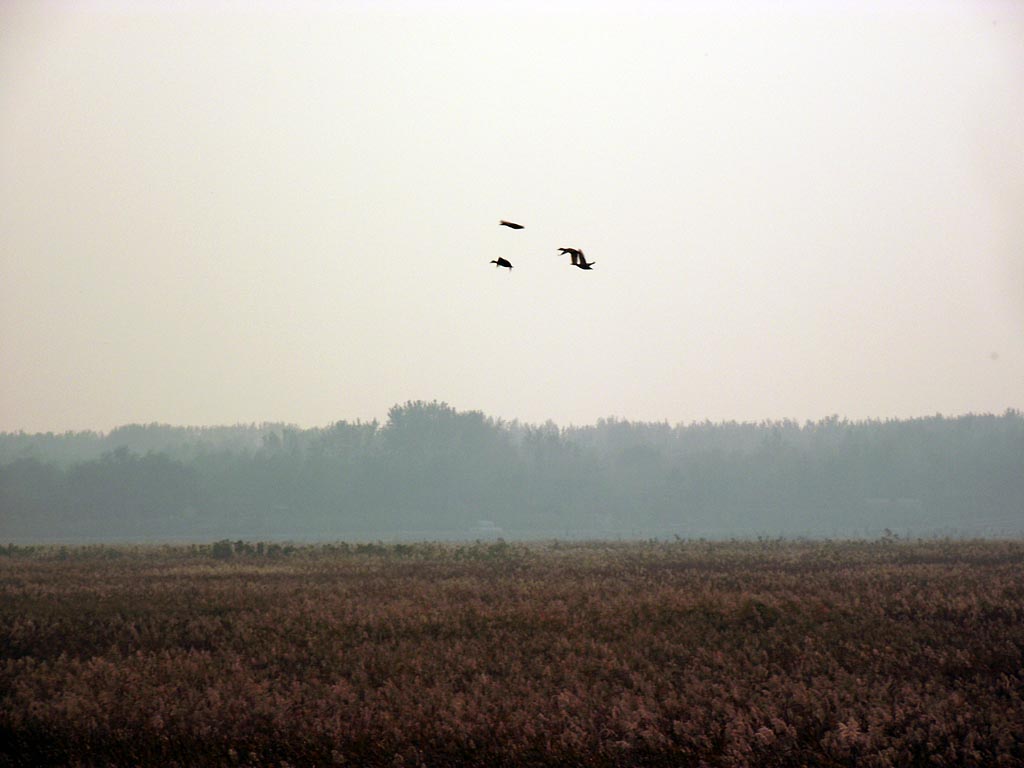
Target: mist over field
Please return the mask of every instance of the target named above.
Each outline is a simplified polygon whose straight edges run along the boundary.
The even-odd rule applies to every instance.
[[[276,423],[206,428],[130,424],[107,433],[0,434],[0,539],[21,542],[58,542],[214,540],[441,540],[571,538],[933,537],[999,537],[1024,535],[1024,416],[1019,412],[905,420],[852,422],[835,417],[815,422],[699,423],[673,425],[610,419],[579,427],[507,422],[440,403],[418,401],[392,407],[385,422],[344,422],[309,430]]]
[[[1024,77],[1024,5],[1008,0],[834,3],[546,1],[469,5],[443,2],[26,2],[0,4],[0,534],[10,540],[629,538],[799,536],[1010,536],[1024,531],[1021,409],[1024,377]]]
[[[0,768],[272,766],[535,768],[1024,766],[1024,4],[1018,0],[786,0],[491,0],[258,0],[0,0]]]

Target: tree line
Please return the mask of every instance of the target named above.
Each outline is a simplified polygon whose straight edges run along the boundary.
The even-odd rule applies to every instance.
[[[458,411],[445,403],[417,401],[391,407],[386,422],[341,421],[325,428],[301,429],[279,423],[208,428],[132,424],[106,433],[0,434],[0,537],[9,540],[283,538],[306,539],[630,537],[961,536],[1021,535],[1024,531],[1024,416],[1021,412],[858,422],[833,417],[813,422],[782,421],[669,424],[607,418],[587,426],[533,425],[491,418],[478,411]]]

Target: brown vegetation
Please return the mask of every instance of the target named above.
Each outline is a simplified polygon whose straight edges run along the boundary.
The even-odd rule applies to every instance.
[[[777,542],[509,545],[505,543],[276,547],[233,545],[151,548],[0,549],[0,765],[396,765],[949,766],[1024,765],[1024,544],[1018,542],[887,542]]]

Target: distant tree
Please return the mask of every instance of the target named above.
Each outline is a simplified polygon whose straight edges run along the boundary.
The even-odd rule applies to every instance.
[[[610,418],[582,428],[508,423],[438,402],[410,401],[390,409],[387,422],[338,422],[326,428],[306,430],[277,423],[201,429],[132,424],[109,433],[0,434],[0,537],[62,537],[187,536],[246,539],[304,536],[469,535],[480,520],[492,521],[509,534],[598,536],[879,535],[887,528],[898,534],[1006,535],[1024,533],[1024,417],[1020,412],[854,423],[834,416],[815,422],[650,424]]]

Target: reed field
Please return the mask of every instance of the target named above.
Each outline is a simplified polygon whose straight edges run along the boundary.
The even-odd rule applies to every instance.
[[[0,547],[0,766],[1024,766],[1024,541],[908,541],[890,538],[875,541],[692,541],[656,542],[270,545],[239,542],[157,547]]]

